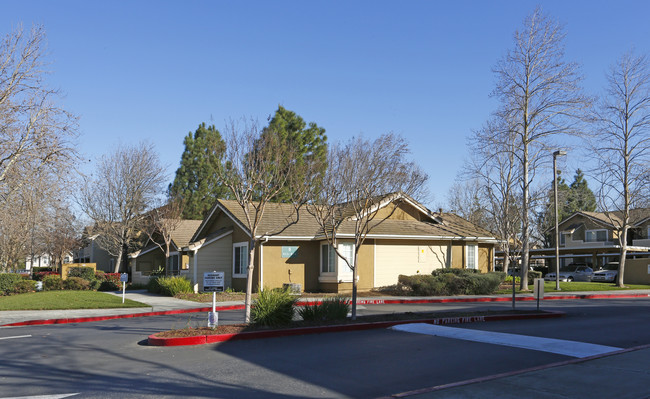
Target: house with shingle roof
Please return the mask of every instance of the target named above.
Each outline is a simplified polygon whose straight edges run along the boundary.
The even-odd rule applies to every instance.
[[[608,262],[617,261],[620,254],[619,232],[622,225],[622,215],[621,211],[595,212],[578,211],[563,220],[558,224],[559,236],[560,267],[573,263],[586,263],[597,269]],[[630,219],[632,227],[628,231],[628,258],[648,257],[650,249],[650,208],[630,209]],[[554,268],[554,252],[555,244],[551,241],[551,247],[531,250],[531,257],[542,259],[550,259]],[[555,236],[553,227],[547,231]]]
[[[186,275],[189,271],[191,260],[191,253],[182,248],[189,246],[190,241],[197,229],[201,224],[201,220],[180,220],[171,232],[170,253],[169,261],[167,262],[163,248],[165,248],[165,242],[160,235],[154,234],[152,239],[150,238],[146,241],[141,249],[128,255],[130,259],[129,264],[131,271],[131,278],[134,283],[147,283],[149,279],[150,274],[160,268],[164,269],[166,275]]]
[[[453,214],[440,212],[433,213],[410,197],[401,194],[392,197],[373,211],[378,213],[375,224],[358,253],[358,290],[364,290],[396,284],[399,275],[428,274],[438,268],[473,268],[485,272],[494,270],[494,250],[498,241],[493,234]],[[292,204],[268,203],[260,222],[256,238],[262,240],[254,255],[254,289],[281,287],[285,284],[299,284],[304,292],[348,292],[352,286],[352,272],[345,262],[334,254],[315,218],[302,207],[297,214]],[[196,231],[187,249],[192,255],[189,276],[202,292],[202,273],[215,271],[224,273],[225,286],[244,292],[246,285],[246,270],[250,237],[245,212],[235,200],[218,200]],[[340,251],[347,256],[353,256],[354,221],[350,212],[346,212],[346,204],[341,204],[340,217],[345,219],[338,230],[337,239]],[[388,210],[388,203],[397,207]]]

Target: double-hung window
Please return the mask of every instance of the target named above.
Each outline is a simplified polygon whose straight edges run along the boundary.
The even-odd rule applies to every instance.
[[[469,269],[477,269],[478,267],[478,246],[475,244],[468,244],[466,247],[467,255],[466,260],[467,258],[466,268]]]
[[[246,271],[248,264],[248,242],[242,242],[233,244],[233,277],[246,277]]]
[[[354,261],[354,245],[351,243],[338,243],[338,252],[342,257],[337,256],[336,252],[332,246],[326,242],[321,245],[321,280],[325,279],[329,280],[329,279],[337,281],[350,280],[352,279],[352,271],[345,260],[347,260],[351,266]]]

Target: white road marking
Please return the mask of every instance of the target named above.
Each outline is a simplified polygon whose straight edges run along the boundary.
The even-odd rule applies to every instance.
[[[80,393],[72,393],[68,394],[48,395],[27,396],[19,397],[12,397],[0,398],[1,399],[61,399],[66,398],[72,396],[78,395]]]
[[[0,340],[12,339],[19,338],[25,338],[32,337],[32,335],[24,335],[20,336],[14,336],[4,337],[0,337]],[[1,397],[0,399],[2,399]]]
[[[414,323],[410,324],[397,325],[390,328],[395,330],[457,339],[515,347],[547,352],[581,358],[622,350],[620,348],[573,341],[538,337],[515,334],[492,332],[434,325],[423,323]]]

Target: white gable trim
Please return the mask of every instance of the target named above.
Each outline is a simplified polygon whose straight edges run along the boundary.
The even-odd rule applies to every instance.
[[[209,240],[205,240],[205,239],[197,242],[191,243],[188,248],[190,250],[194,251],[195,253],[202,247],[208,245],[225,237],[233,233],[232,229],[229,231],[224,233],[218,236],[214,237]]]
[[[220,210],[228,217],[250,237],[250,233],[248,228],[244,226],[241,222],[218,201],[215,205],[208,216],[204,220],[192,238],[194,239],[199,236],[203,229],[212,218],[214,212],[218,209]]]

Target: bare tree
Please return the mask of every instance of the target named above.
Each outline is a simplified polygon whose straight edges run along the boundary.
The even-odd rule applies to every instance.
[[[74,214],[70,210],[66,203],[58,203],[47,210],[47,222],[42,227],[42,240],[45,250],[44,252],[49,254],[51,258],[51,265],[59,270],[62,265],[66,255],[79,248],[81,244],[80,238],[81,232],[81,225]]]
[[[597,158],[598,166],[595,176],[600,186],[598,193],[600,205],[618,231],[620,250],[619,271],[616,285],[623,287],[628,234],[628,230],[632,225],[630,210],[636,206],[642,205],[646,199],[648,178],[650,174],[650,71],[646,56],[636,56],[630,52],[621,57],[619,61],[611,68],[607,76],[608,84],[605,97],[601,102],[596,115],[597,133],[594,138],[592,154]]]
[[[428,178],[416,164],[406,159],[410,151],[407,142],[400,136],[391,133],[383,135],[372,141],[359,137],[352,138],[345,144],[331,146],[327,158],[328,168],[319,186],[311,192],[307,210],[314,216],[331,247],[339,258],[343,260],[352,271],[352,318],[356,319],[356,310],[358,263],[358,253],[369,233],[394,213],[405,194],[412,197],[424,194],[424,184]],[[340,249],[339,241],[342,228],[353,231],[354,255],[352,259]],[[376,212],[382,207],[389,212]]]
[[[589,104],[589,99],[583,95],[579,85],[582,79],[578,72],[577,64],[564,61],[564,33],[562,27],[556,22],[550,19],[538,8],[524,22],[524,30],[515,32],[514,39],[515,45],[497,64],[493,71],[497,78],[497,84],[493,94],[500,100],[501,104],[497,117],[511,124],[511,129],[507,129],[506,140],[511,139],[511,133],[515,134],[517,144],[515,153],[521,164],[521,212],[522,270],[521,289],[528,290],[527,280],[530,243],[530,214],[532,209],[531,188],[537,168],[548,159],[552,146],[551,140],[559,134],[578,134],[579,119]]]
[[[16,190],[30,181],[26,172],[39,173],[43,170],[62,176],[66,174],[69,167],[76,158],[73,141],[76,137],[76,118],[63,109],[56,105],[57,91],[46,87],[44,80],[46,74],[44,61],[45,35],[43,27],[34,27],[28,34],[20,27],[6,35],[0,44],[0,196],[5,199],[9,194],[9,190]],[[7,179],[15,179],[10,185]]]
[[[482,187],[482,181],[478,180],[475,176],[469,176],[469,179],[456,181],[452,186],[447,194],[448,200],[448,206],[451,211],[472,223],[487,229],[491,229],[492,221],[489,217],[488,211],[486,208],[488,205],[483,197]]]
[[[255,252],[263,238],[280,233],[298,221],[300,208],[305,202],[305,189],[310,186],[310,176],[296,169],[301,165],[293,161],[297,152],[294,143],[282,140],[280,136],[267,129],[264,134],[255,121],[238,123],[231,121],[224,138],[226,145],[225,158],[225,167],[218,172],[223,185],[229,188],[232,197],[242,209],[245,216],[246,227],[250,236],[247,273],[247,283],[245,303],[245,320],[250,323],[250,316]],[[293,207],[291,212],[285,216],[286,222],[273,231],[259,231],[260,222],[269,203],[277,201],[281,193],[287,194]],[[307,181],[298,179],[298,176],[308,177]]]
[[[78,202],[81,208],[94,223],[92,234],[98,234],[97,243],[111,255],[118,258],[113,272],[119,272],[124,257],[132,250],[143,233],[145,214],[155,202],[157,197],[162,194],[165,180],[165,172],[154,149],[152,144],[141,143],[133,146],[121,146],[111,153],[102,157],[99,162],[94,177],[83,179]]]
[[[164,252],[165,256],[166,274],[169,274],[169,268],[170,248],[172,240],[172,235],[177,229],[183,221],[182,217],[184,209],[184,202],[182,198],[178,197],[169,197],[165,204],[154,208],[148,212],[144,221],[145,225],[144,229],[150,240]]]
[[[476,132],[470,142],[470,151],[473,155],[466,167],[465,175],[471,178],[476,191],[476,196],[488,216],[489,222],[485,227],[496,233],[501,238],[500,247],[504,254],[504,272],[508,269],[511,260],[519,256],[520,243],[518,235],[521,227],[521,211],[519,206],[517,185],[521,179],[521,173],[520,161],[517,157],[516,138],[508,123],[499,119],[488,122],[481,130]]]

